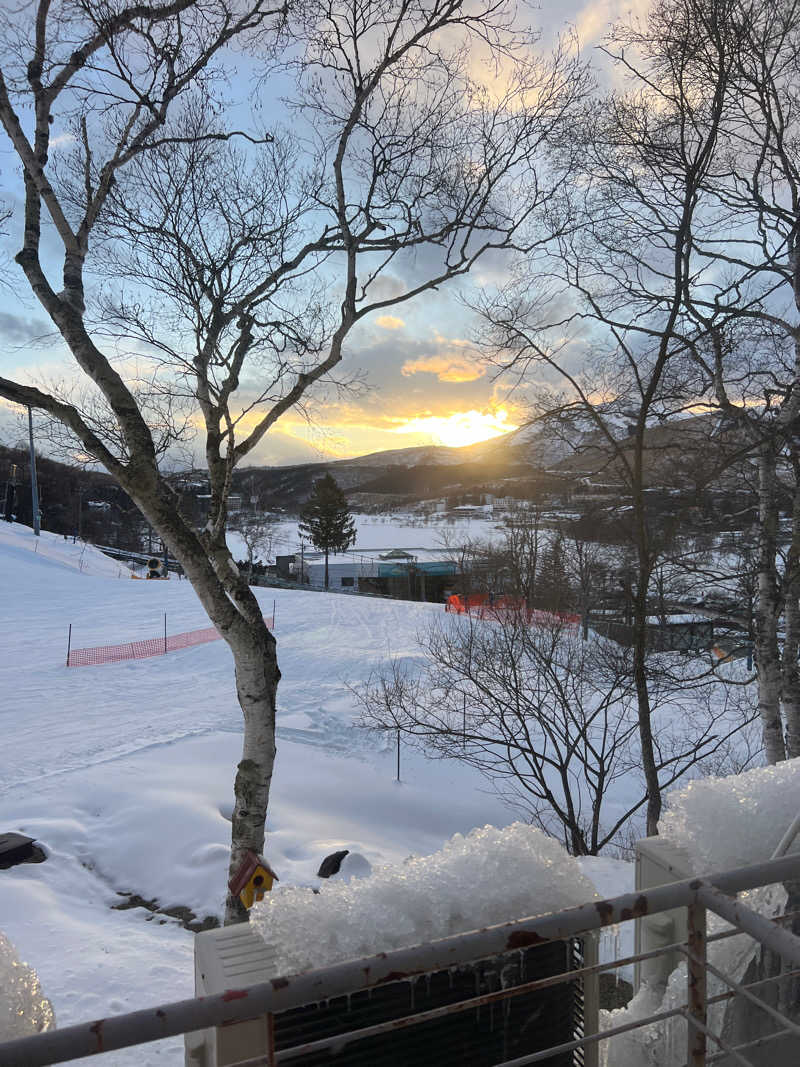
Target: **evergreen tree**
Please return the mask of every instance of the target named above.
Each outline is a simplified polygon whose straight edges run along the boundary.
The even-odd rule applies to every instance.
[[[325,570],[324,585],[327,590],[329,583],[328,558],[330,551],[344,551],[356,541],[356,530],[344,494],[333,477],[328,473],[322,479],[315,481],[311,495],[300,513],[300,531],[309,538],[316,549],[324,551],[325,557]]]

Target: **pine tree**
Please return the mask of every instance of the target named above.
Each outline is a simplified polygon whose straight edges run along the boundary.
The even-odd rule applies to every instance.
[[[315,548],[325,552],[325,570],[324,585],[327,590],[329,583],[328,558],[330,551],[344,551],[356,541],[356,533],[355,526],[344,494],[335,480],[330,474],[326,474],[323,478],[315,482],[311,495],[300,513],[300,531],[310,539]]]

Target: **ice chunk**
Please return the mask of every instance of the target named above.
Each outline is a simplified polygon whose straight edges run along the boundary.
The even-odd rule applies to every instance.
[[[489,825],[450,839],[441,850],[427,857],[411,857],[402,864],[376,867],[370,876],[346,881],[335,878],[321,885],[318,893],[303,887],[278,887],[253,908],[250,920],[277,952],[277,973],[288,974],[408,946],[497,923],[542,914],[598,899],[595,889],[559,843],[533,827],[518,822],[501,829]]]
[[[11,1040],[46,1030],[55,1028],[55,1016],[50,1002],[43,996],[37,974],[24,963],[20,962],[12,945],[4,935],[0,933],[0,1015],[0,1041]]]
[[[667,796],[667,810],[659,825],[660,834],[686,849],[695,873],[708,873],[756,863],[770,858],[783,835],[800,810],[800,758],[722,778],[708,778],[696,780]],[[788,851],[800,851],[800,834]]]

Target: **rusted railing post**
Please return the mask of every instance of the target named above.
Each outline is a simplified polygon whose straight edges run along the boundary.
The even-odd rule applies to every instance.
[[[706,1059],[707,991],[706,966],[706,911],[695,893],[687,908],[688,915],[687,1000],[687,1067],[705,1067]],[[692,1025],[694,1020],[700,1025]]]

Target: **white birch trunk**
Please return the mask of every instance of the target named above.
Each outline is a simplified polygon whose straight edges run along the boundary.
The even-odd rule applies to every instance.
[[[782,705],[783,719],[786,729],[786,755],[790,758],[800,756],[800,670],[798,670],[798,651],[800,651],[800,604],[798,604],[798,588],[789,588],[785,607],[784,616],[785,636],[782,667]]]
[[[794,479],[794,491],[792,521],[792,539],[785,568],[784,621],[785,632],[782,662],[782,708],[786,731],[786,748],[789,759],[800,755],[800,671],[798,667],[798,655],[800,651],[800,457],[793,455]]]
[[[275,738],[275,719],[276,691],[279,678],[274,638],[266,632],[260,635],[243,626],[242,631],[226,636],[234,656],[238,699],[244,718],[244,732],[242,758],[238,766],[234,789],[235,805],[233,814],[229,879],[237,872],[248,850],[261,854],[264,848],[266,816],[276,751]],[[239,900],[229,893],[226,902],[225,924],[247,922],[248,913]]]
[[[277,687],[280,679],[275,639],[264,623],[258,601],[236,566],[222,536],[203,545],[174,509],[170,493],[159,484],[146,496],[133,484],[128,491],[168,544],[174,557],[179,560],[209,616],[231,648],[234,659],[237,695],[244,721],[243,748],[234,786],[235,802],[232,824],[229,878],[237,873],[247,850],[260,854],[264,851],[265,823],[275,756],[275,716]],[[247,922],[248,913],[239,900],[228,893],[224,923]]]
[[[787,758],[782,729],[780,702],[781,694],[781,669],[777,635],[780,606],[776,566],[778,514],[776,484],[776,460],[773,442],[766,442],[761,449],[759,457],[759,497],[760,541],[755,618],[755,644],[759,713],[762,724],[762,735],[766,760],[770,765]]]

